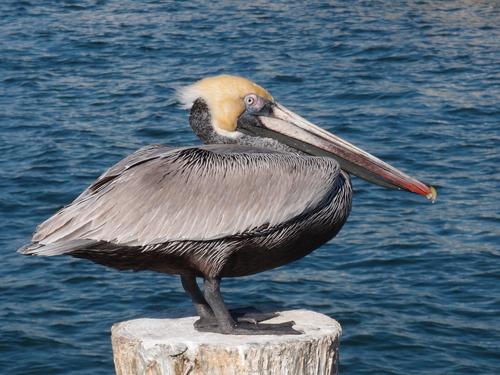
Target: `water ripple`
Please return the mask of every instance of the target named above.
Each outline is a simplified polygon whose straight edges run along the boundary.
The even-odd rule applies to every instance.
[[[198,142],[187,126],[187,114],[177,106],[173,90],[205,75],[234,72],[252,78],[270,90],[277,99],[304,116],[420,178],[438,186],[441,198],[433,206],[405,193],[387,191],[354,178],[354,208],[348,222],[338,237],[306,258],[277,270],[223,283],[223,289],[229,304],[314,309],[337,318],[343,326],[341,372],[357,374],[489,374],[500,373],[498,316],[500,311],[499,274],[499,123],[500,8],[493,2],[437,2],[321,3],[259,2],[244,3],[92,0],[55,2],[22,0],[0,2],[0,165],[0,246],[4,266],[0,269],[0,372],[11,374],[110,374],[113,367],[108,328],[115,322],[138,317],[174,315],[177,308],[192,309],[176,278],[150,273],[117,272],[77,259],[42,259],[21,257],[13,251],[26,242],[36,225],[79,194],[95,177],[119,159],[143,145],[154,143],[177,145]]]

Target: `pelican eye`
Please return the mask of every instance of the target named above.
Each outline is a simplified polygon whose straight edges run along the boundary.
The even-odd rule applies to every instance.
[[[246,106],[247,111],[252,112],[257,112],[261,110],[265,103],[264,99],[259,96],[255,94],[249,94],[244,97],[245,108]]]

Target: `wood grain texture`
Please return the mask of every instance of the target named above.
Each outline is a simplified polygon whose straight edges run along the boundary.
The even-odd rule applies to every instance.
[[[280,311],[280,316],[267,322],[275,323],[293,320],[297,324],[293,327],[305,333],[295,336],[235,336],[210,333],[200,333],[194,330],[193,323],[197,318],[193,317],[174,319],[138,319],[115,324],[112,329],[112,340],[115,366],[117,375],[136,375],[140,374],[155,375],[197,375],[208,374],[212,375],[275,374],[305,375],[314,374],[338,374],[339,339],[341,334],[341,328],[338,322],[328,316],[307,310]]]

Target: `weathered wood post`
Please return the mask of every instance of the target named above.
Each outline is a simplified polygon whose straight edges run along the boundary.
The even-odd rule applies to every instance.
[[[115,324],[112,328],[112,341],[116,374],[121,375],[188,375],[218,375],[263,374],[276,375],[286,374],[295,375],[318,375],[338,373],[340,326],[338,322],[328,316],[307,310],[280,311],[280,316],[266,322],[275,323],[293,320],[296,324],[294,328],[305,333],[301,335],[273,336],[247,336],[225,335],[210,333],[200,333],[194,330],[193,323],[197,318],[193,317],[174,319],[138,319]]]

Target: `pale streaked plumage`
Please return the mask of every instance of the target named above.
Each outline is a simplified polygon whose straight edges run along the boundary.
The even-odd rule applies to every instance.
[[[38,227],[32,239],[41,244],[84,238],[132,246],[141,246],[179,240],[207,241],[244,233],[265,225],[271,227],[290,220],[318,207],[331,190],[340,170],[334,159],[302,156],[275,152],[240,146],[219,146],[215,145],[193,148],[167,149],[162,151],[161,147],[147,148],[151,152],[138,151],[144,155],[118,173],[112,169],[96,182],[97,188],[92,186],[79,198]],[[104,185],[98,181],[108,180]]]

